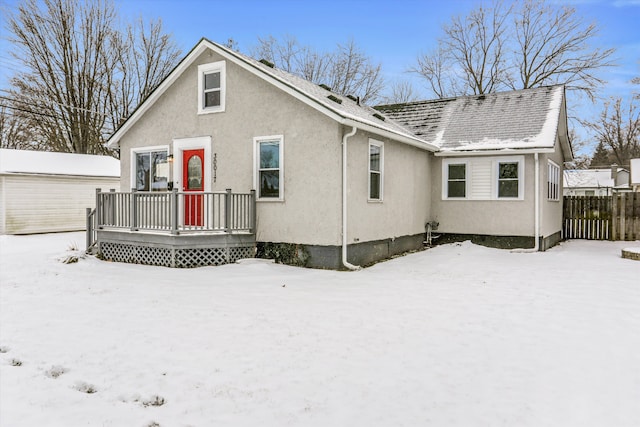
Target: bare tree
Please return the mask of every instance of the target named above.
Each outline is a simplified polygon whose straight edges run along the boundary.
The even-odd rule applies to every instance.
[[[30,122],[29,115],[24,112],[24,108],[18,103],[14,102],[10,99],[3,96],[0,99],[0,148],[21,149],[37,149],[42,148],[31,130],[33,124]]]
[[[415,94],[413,85],[409,81],[405,80],[398,80],[391,83],[389,87],[390,93],[382,98],[382,102],[386,104],[399,104],[417,101],[419,97]]]
[[[109,106],[110,122],[117,127],[120,123],[132,113],[136,106],[143,102],[171,71],[180,58],[181,52],[171,37],[163,31],[161,21],[150,21],[146,24],[141,18],[134,24],[128,26],[122,34],[116,33],[112,39],[113,51],[115,58],[115,67],[110,76]]]
[[[417,66],[412,69],[426,79],[435,95],[441,97],[466,94],[480,94],[506,89],[521,89],[561,83],[566,84],[568,90],[575,90],[594,99],[596,89],[604,82],[597,74],[601,69],[613,65],[611,58],[614,50],[590,47],[590,43],[598,36],[595,24],[585,24],[572,7],[548,4],[541,0],[529,0],[507,6],[501,2],[494,3],[491,9],[479,8],[472,10],[466,18],[453,17],[451,24],[443,26],[443,35],[439,42],[439,49],[434,53],[418,56]],[[442,70],[450,70],[446,75]]]
[[[338,50],[333,54],[331,65],[329,72],[329,81],[328,85],[334,89],[337,93],[345,95],[355,95],[360,97],[363,103],[375,100],[383,88],[383,80],[380,73],[381,69],[381,64],[373,64],[369,58],[358,48],[353,40],[351,40],[343,45],[338,45]]]
[[[492,92],[505,82],[507,75],[505,68],[504,45],[505,20],[510,9],[504,12],[500,4],[492,9],[486,9],[481,6],[470,13],[464,20],[459,17],[454,17],[451,24],[444,27],[445,37],[442,41],[446,50],[450,53],[452,60],[461,68],[458,77],[464,82],[464,86],[474,94],[480,94]]]
[[[511,84],[512,88],[529,88],[547,84],[564,83],[568,90],[578,90],[595,100],[595,92],[604,82],[596,72],[602,68],[613,65],[610,59],[615,49],[602,49],[589,47],[589,42],[597,37],[597,29],[594,23],[586,25],[581,18],[575,14],[575,9],[567,6],[553,7],[539,0],[527,0],[515,13],[515,25],[518,48],[514,57],[514,64],[518,71],[519,83]]]
[[[420,55],[417,59],[417,66],[409,71],[413,71],[424,77],[432,93],[439,98],[445,98],[459,94],[465,93],[457,79],[452,77],[450,68],[448,63],[449,59],[444,47],[440,46],[437,50],[429,54]]]
[[[633,100],[629,101],[628,107],[623,106],[623,100],[619,97],[606,103],[604,108],[597,119],[593,121],[584,121],[583,123],[593,134],[596,140],[612,153],[616,162],[620,165],[624,165],[629,164],[629,159],[640,157],[640,114]]]
[[[380,64],[376,64],[351,40],[344,44],[339,44],[335,51],[326,53],[319,52],[309,46],[302,46],[293,36],[286,36],[281,41],[270,35],[266,38],[259,38],[257,47],[250,50],[252,56],[270,61],[277,67],[286,71],[300,76],[315,83],[328,85],[337,93],[344,95],[350,95],[359,96],[364,103],[377,101],[384,85]]]
[[[109,152],[104,146],[105,140],[119,124],[121,119],[157,85],[177,61],[179,53],[168,36],[162,34],[160,23],[152,23],[146,26],[140,21],[137,26],[118,31],[117,15],[111,0],[97,0],[85,3],[78,0],[25,0],[8,19],[14,58],[20,61],[26,71],[17,73],[11,80],[10,98],[20,104],[35,125],[34,131],[51,151],[103,154]]]

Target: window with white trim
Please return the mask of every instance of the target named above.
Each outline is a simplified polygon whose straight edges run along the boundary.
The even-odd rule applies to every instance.
[[[369,140],[368,173],[369,178],[368,183],[369,194],[368,199],[371,201],[382,201],[383,197],[383,176],[384,146],[382,142],[373,140]]]
[[[168,148],[164,147],[160,148],[153,147],[153,148],[144,148],[132,150],[132,177],[133,187],[138,191],[167,191],[170,171],[170,165],[168,161]]]
[[[226,76],[225,73],[226,69],[226,65],[225,61],[220,61],[201,65],[198,68],[198,114],[221,112],[225,111]]]
[[[447,187],[446,198],[466,198],[467,166],[465,163],[449,163],[447,166]]]
[[[497,198],[520,198],[521,194],[520,189],[520,166],[521,162],[517,161],[498,161],[498,168],[497,191]]]
[[[547,199],[553,201],[559,201],[560,175],[560,170],[559,166],[555,163],[549,159],[548,163],[547,180]]]
[[[276,135],[278,136],[260,137],[254,138],[255,154],[255,166],[254,179],[258,200],[283,200],[284,189],[283,170],[283,135]]]

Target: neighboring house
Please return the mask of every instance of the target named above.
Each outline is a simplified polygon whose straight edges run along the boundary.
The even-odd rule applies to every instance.
[[[564,87],[556,86],[521,91],[373,108],[361,105],[356,98],[337,95],[329,90],[210,41],[203,39],[111,138],[108,146],[121,149],[121,188],[133,188],[132,192],[101,195],[96,211],[99,248],[108,259],[174,266],[217,264],[253,255],[253,248],[291,253],[315,268],[352,268],[423,246],[426,223],[440,222],[439,233],[482,236],[487,242],[510,247],[548,248],[560,239],[562,216],[561,179],[563,162],[573,158],[567,136]]]
[[[0,149],[0,234],[24,234],[84,230],[86,226],[86,207],[94,204],[96,199],[96,187],[105,190],[120,188],[120,170],[119,161],[113,157],[62,153]]]
[[[604,169],[564,170],[564,180],[563,195],[568,196],[607,196],[612,195],[614,191],[631,191],[629,184],[630,174],[629,170],[619,167],[615,164],[608,168]]]
[[[629,183],[632,188],[634,192],[640,191],[640,157],[635,159],[630,159],[630,176]]]

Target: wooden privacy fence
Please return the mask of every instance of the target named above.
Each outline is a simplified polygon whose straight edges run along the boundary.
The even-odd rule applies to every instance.
[[[635,240],[640,239],[640,193],[615,193],[611,196],[564,196],[563,223],[563,238],[570,239],[613,240]]]

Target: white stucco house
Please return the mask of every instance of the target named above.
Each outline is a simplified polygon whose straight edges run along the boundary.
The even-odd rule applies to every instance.
[[[355,98],[338,95],[323,85],[317,85],[203,38],[175,69],[109,140],[109,146],[120,150],[121,188],[132,190],[98,196],[96,210],[97,248],[109,259],[180,267],[217,264],[260,253],[266,256],[285,252],[310,267],[353,269],[423,245],[426,223],[439,223],[439,232],[451,238],[473,238],[482,243],[506,247],[524,247],[543,250],[559,241],[562,222],[562,164],[573,157],[567,135],[565,93],[562,86],[369,108]]]
[[[119,189],[120,183],[120,170],[119,161],[113,157],[75,154],[5,149],[0,149],[0,234],[24,234],[84,230],[86,226],[86,208],[95,204],[96,187],[104,190]]]

